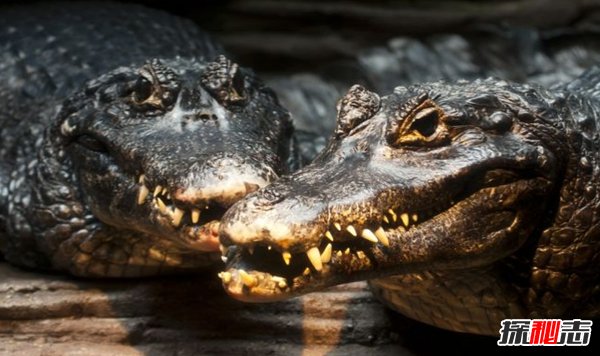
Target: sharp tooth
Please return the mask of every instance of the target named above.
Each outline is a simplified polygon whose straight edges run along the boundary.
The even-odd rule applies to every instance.
[[[391,209],[389,209],[388,212],[391,216],[393,221],[396,222],[397,220],[397,216],[393,210]]]
[[[282,255],[284,261],[286,265],[290,265],[291,257],[292,257],[290,253],[288,252],[283,252]]]
[[[192,221],[194,224],[198,223],[200,216],[200,210],[198,209],[192,209],[191,216]]]
[[[303,271],[303,275],[307,276],[310,275],[310,271],[311,272],[309,268],[308,267]]]
[[[219,244],[219,248],[221,252],[221,253],[223,256],[227,255],[229,248],[223,245]]]
[[[338,250],[336,253],[336,255],[338,258],[342,257],[342,251]]]
[[[222,259],[223,263],[227,263],[228,259],[226,256],[221,256],[221,261]]]
[[[390,222],[387,216],[385,216],[384,214],[383,219],[384,222],[389,224]]]
[[[344,252],[344,254],[349,255],[350,253],[350,248],[348,247]]]
[[[156,201],[157,205],[160,211],[164,214],[167,212],[167,208],[163,201],[159,198],[157,196]]]
[[[335,224],[334,222],[334,227],[339,231],[343,230],[342,229],[342,228],[340,224],[336,222]]]
[[[314,248],[309,249],[306,253],[310,261],[313,266],[317,271],[321,271],[322,269],[322,265],[321,256],[318,248],[316,247],[312,247]]]
[[[167,194],[166,197],[167,199],[171,200],[171,198],[170,194]]]
[[[389,240],[387,236],[387,235],[382,227],[380,227],[375,231],[375,235],[377,238],[384,246],[389,247]]]
[[[418,220],[418,215],[416,214],[412,214],[412,220],[415,222],[419,221]]]
[[[155,197],[159,195],[162,190],[162,186],[158,185],[154,188],[153,194]]]
[[[250,246],[247,248],[249,253],[252,255],[253,255],[254,251],[254,246]]]
[[[363,238],[374,243],[377,243],[378,241],[377,237],[376,236],[371,230],[367,229],[363,229],[361,235]]]
[[[145,201],[146,197],[148,196],[149,192],[148,188],[143,184],[139,187],[137,201],[138,205],[142,205]]]
[[[256,284],[257,283],[256,278],[250,275],[244,270],[241,270],[241,268],[238,272],[242,281],[244,285],[250,288],[254,287]]]
[[[168,194],[168,190],[167,187],[164,187],[162,190],[161,194],[163,195],[167,195]]]
[[[410,226],[409,225],[409,215],[406,213],[404,213],[400,215],[402,222],[405,226],[406,227]]]
[[[182,210],[178,208],[174,208],[172,215],[172,224],[176,227],[180,225],[182,218],[184,214],[184,210]]]
[[[142,173],[139,177],[138,181],[140,184],[144,184],[145,180],[145,175],[143,174]]]
[[[332,253],[332,244],[328,244],[321,255],[321,259],[322,263],[326,263],[330,262]]]
[[[333,242],[334,240],[333,236],[330,231],[327,231],[325,234],[325,235],[329,240]]]
[[[223,283],[228,284],[231,280],[231,278],[232,276],[230,272],[220,272],[218,275],[220,279],[221,279]]]
[[[352,225],[349,225],[346,229],[351,235],[356,236],[357,236],[357,233],[355,229]]]

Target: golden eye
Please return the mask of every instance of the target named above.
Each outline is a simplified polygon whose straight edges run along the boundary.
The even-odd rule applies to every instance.
[[[447,137],[447,131],[444,122],[445,114],[443,109],[425,95],[421,95],[410,100],[398,109],[397,116],[391,117],[388,122],[386,139],[391,146],[407,145],[435,145],[443,143]]]
[[[433,107],[429,107],[424,109],[416,114],[411,125],[410,126],[409,130],[426,138],[434,134],[437,130],[439,122],[439,118],[440,114],[437,108]]]

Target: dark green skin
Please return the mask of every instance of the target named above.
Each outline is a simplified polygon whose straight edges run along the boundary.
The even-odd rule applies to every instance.
[[[233,202],[273,180],[287,170],[286,160],[290,159],[291,125],[288,112],[279,105],[275,96],[254,74],[223,57],[221,48],[192,23],[164,13],[133,5],[83,4],[39,5],[3,10],[0,20],[0,143],[0,251],[5,259],[16,265],[67,271],[80,276],[111,277],[150,275],[206,266],[219,259],[217,236],[218,222],[222,214]],[[196,209],[202,212],[198,222],[192,221],[191,212]],[[182,220],[175,223],[174,208],[183,212]],[[144,186],[149,192],[138,200]],[[161,211],[158,198],[167,208]]]
[[[237,299],[258,302],[279,300],[341,283],[368,279],[375,292],[390,307],[410,317],[443,328],[464,332],[497,335],[502,318],[588,318],[600,313],[600,163],[598,126],[600,122],[600,70],[596,67],[566,86],[549,89],[491,79],[449,84],[441,82],[396,88],[393,94],[383,97],[355,85],[339,104],[337,130],[322,153],[311,164],[240,200],[227,211],[220,226],[221,243],[229,247],[226,274],[221,274],[226,291]],[[318,270],[305,253],[316,246],[322,254],[330,241],[323,235],[329,230],[334,237],[332,259]],[[381,226],[389,240],[389,246],[359,237],[365,228],[375,232]],[[285,266],[281,253],[291,252],[291,264]],[[401,213],[408,212],[409,228],[403,228]],[[356,238],[344,229],[351,224],[358,233]],[[398,216],[395,223],[389,209]]]

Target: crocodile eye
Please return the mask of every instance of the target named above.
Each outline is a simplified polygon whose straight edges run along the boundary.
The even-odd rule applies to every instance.
[[[414,132],[414,134],[419,135],[426,138],[432,135],[436,132],[438,126],[439,120],[439,113],[437,109],[432,107],[433,108],[427,108],[416,114],[411,125],[410,126],[409,130]]]
[[[76,139],[76,143],[92,151],[98,152],[101,153],[107,153],[108,149],[104,143],[90,135],[85,134],[78,136]]]
[[[389,144],[393,146],[404,145],[435,145],[444,143],[448,137],[447,131],[443,120],[446,116],[443,109],[434,102],[425,94],[412,99],[399,108],[397,115],[388,121],[387,132],[386,138]]]
[[[153,92],[153,84],[149,80],[142,76],[140,76],[136,81],[132,88],[133,92],[132,91],[133,100],[138,103],[141,103],[145,101],[150,98]]]

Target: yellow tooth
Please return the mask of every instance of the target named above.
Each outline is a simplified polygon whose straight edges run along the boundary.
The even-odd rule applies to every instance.
[[[231,278],[232,276],[230,272],[220,272],[218,275],[220,279],[221,279],[223,283],[228,284],[231,280]]]
[[[334,227],[339,231],[343,230],[342,229],[342,228],[340,224],[336,222],[335,224],[334,222]]]
[[[382,227],[380,227],[375,231],[375,235],[380,242],[385,246],[389,246],[389,240],[387,236],[387,235]]]
[[[228,247],[227,247],[223,245],[219,244],[219,248],[221,252],[221,253],[223,256],[227,255],[228,251]]]
[[[244,270],[239,270],[238,272],[242,281],[244,285],[250,288],[254,287],[257,283],[256,278],[250,275]]]
[[[277,283],[277,286],[282,289],[286,288],[287,287],[287,283],[285,279],[281,277],[275,276],[274,275],[271,279],[273,280],[273,282]]]
[[[182,210],[178,208],[174,208],[173,212],[171,216],[172,220],[172,224],[176,227],[181,223],[182,218],[184,214],[184,210]]]
[[[348,247],[344,252],[344,254],[349,255],[350,253],[350,248]]]
[[[389,209],[388,212],[391,216],[393,221],[396,222],[397,220],[397,216],[393,210],[391,209]]]
[[[144,184],[145,180],[145,175],[143,174],[142,173],[139,177],[138,181],[140,184]]]
[[[321,271],[322,269],[322,265],[321,256],[318,248],[316,247],[312,247],[314,248],[309,249],[306,253],[310,261],[313,266],[317,271]]]
[[[143,184],[139,188],[137,200],[138,205],[142,205],[145,201],[146,197],[148,196],[149,192],[148,188]]]
[[[282,255],[284,261],[286,265],[289,265],[291,260],[291,256],[292,257],[290,253],[288,252],[283,252]]]
[[[417,214],[413,214],[412,216],[412,220],[415,222],[419,221],[418,220],[418,216]]]
[[[406,213],[404,213],[400,215],[402,222],[405,226],[406,227],[410,226],[409,225],[409,215]]]
[[[325,234],[325,235],[329,240],[333,242],[334,240],[333,236],[330,231],[327,231]]]
[[[322,262],[322,263],[326,263],[330,262],[332,253],[332,244],[328,244],[324,250],[320,257]]]
[[[342,251],[338,250],[336,253],[336,255],[338,258],[342,257]]]
[[[163,195],[167,195],[168,194],[168,190],[167,187],[164,187],[162,190],[161,194]]]
[[[384,215],[383,217],[383,221],[389,224],[390,222],[387,216]]]
[[[198,209],[192,209],[191,216],[192,221],[194,224],[198,223],[200,216],[200,210]]]
[[[356,236],[357,236],[357,233],[355,229],[352,225],[349,225],[346,229],[351,235]]]
[[[162,186],[158,185],[157,185],[154,190],[153,194],[155,197],[159,195],[162,190]]]
[[[303,271],[303,275],[307,276],[310,275],[310,271],[311,272],[309,268],[308,267]]]
[[[361,235],[363,238],[374,243],[377,243],[378,241],[377,237],[376,236],[371,230],[367,229],[363,229]]]
[[[164,214],[167,212],[167,208],[163,201],[159,198],[157,196],[156,201],[157,205],[160,211]]]
[[[253,255],[254,251],[254,246],[250,246],[247,248],[250,254]]]

